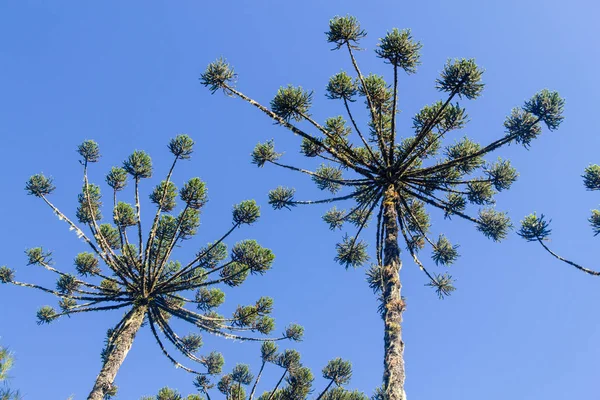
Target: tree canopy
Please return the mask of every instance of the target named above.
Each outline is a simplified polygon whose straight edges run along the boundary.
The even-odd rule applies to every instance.
[[[514,108],[506,118],[499,138],[483,146],[465,136],[450,143],[446,137],[466,127],[470,117],[461,102],[477,99],[484,89],[483,70],[473,59],[448,59],[434,85],[445,97],[425,106],[414,116],[411,128],[401,130],[397,123],[399,90],[397,85],[402,73],[413,75],[420,64],[421,43],[414,39],[410,30],[391,29],[381,38],[375,50],[375,56],[391,67],[391,84],[384,76],[361,71],[356,56],[367,34],[354,16],[337,16],[330,20],[326,40],[333,48],[347,53],[352,65],[352,72],[341,71],[331,77],[325,88],[324,98],[337,101],[343,115],[334,115],[321,122],[312,117],[313,106],[319,107],[319,116],[331,110],[315,100],[313,91],[294,85],[281,86],[267,107],[238,89],[238,74],[223,57],[211,63],[201,75],[200,82],[214,94],[220,90],[232,97],[242,99],[300,138],[299,151],[312,161],[313,167],[290,165],[282,161],[283,155],[271,140],[257,144],[252,154],[252,162],[259,167],[271,165],[295,171],[310,178],[321,191],[328,192],[328,197],[316,200],[297,200],[294,187],[282,185],[268,193],[269,203],[276,209],[291,209],[301,205],[313,205],[346,202],[348,207],[335,206],[323,214],[323,219],[332,231],[351,225],[352,234],[346,232],[337,246],[335,260],[346,268],[361,266],[370,260],[367,244],[360,236],[371,219],[375,220],[375,260],[368,274],[369,283],[381,300],[380,311],[384,320],[384,394],[389,400],[404,400],[404,368],[401,323],[405,302],[401,295],[399,244],[400,237],[413,261],[425,275],[428,283],[441,299],[455,290],[451,274],[434,272],[420,259],[419,252],[429,244],[433,263],[437,266],[447,267],[459,258],[458,245],[452,243],[444,234],[432,235],[430,212],[436,209],[442,212],[446,219],[457,218],[469,221],[485,236],[495,241],[504,240],[512,226],[507,213],[496,210],[494,196],[510,187],[519,174],[506,159],[487,160],[483,158],[510,144],[520,145],[527,149],[541,134],[543,125],[550,131],[557,130],[563,119],[564,101],[557,92],[543,89],[519,107]],[[361,125],[354,102],[362,100],[367,116],[367,123]],[[474,213],[469,206],[479,208]]]
[[[61,317],[80,313],[124,309],[126,314],[108,333],[102,355],[103,366],[89,399],[98,399],[115,391],[113,380],[131,345],[136,333],[146,319],[159,348],[174,365],[191,373],[202,376],[220,373],[224,360],[217,350],[204,355],[196,355],[203,343],[201,332],[225,338],[247,341],[279,340],[284,339],[301,340],[304,328],[295,324],[289,325],[281,334],[266,338],[259,336],[274,333],[275,323],[271,315],[274,300],[263,296],[251,304],[237,307],[229,318],[215,311],[224,302],[225,294],[219,286],[232,288],[242,285],[250,275],[263,275],[272,267],[274,256],[271,250],[262,247],[254,239],[237,242],[229,253],[224,241],[236,229],[257,222],[261,210],[254,200],[246,200],[232,207],[232,224],[222,236],[198,250],[194,258],[184,264],[175,258],[175,248],[196,236],[200,223],[200,215],[208,200],[206,184],[198,178],[191,178],[178,190],[171,179],[176,163],[190,159],[195,142],[187,135],[178,135],[167,144],[173,160],[165,179],[150,192],[149,199],[157,208],[145,239],[142,230],[140,182],[153,176],[152,159],[144,151],[135,151],[124,161],[122,167],[112,167],[105,179],[112,192],[112,222],[101,222],[103,201],[99,185],[89,182],[88,167],[101,159],[97,142],[88,139],[78,147],[84,182],[76,211],[77,224],[50,201],[49,197],[56,190],[52,178],[41,174],[33,175],[26,184],[27,193],[42,200],[54,213],[91,251],[77,254],[74,259],[75,274],[53,266],[52,252],[40,247],[31,248],[26,251],[27,265],[40,267],[57,275],[56,288],[49,288],[16,280],[15,271],[7,267],[0,267],[0,282],[40,290],[58,297],[59,310],[45,305],[37,311],[38,324],[47,324]],[[180,364],[167,348],[166,342],[188,359],[204,366],[204,372]],[[170,322],[171,317],[187,322],[194,331],[184,336],[176,333]],[[116,199],[128,186],[128,176],[133,180],[134,205]],[[181,203],[180,210],[175,214],[178,196]],[[79,226],[88,226],[88,234]],[[195,312],[185,305],[195,306]]]

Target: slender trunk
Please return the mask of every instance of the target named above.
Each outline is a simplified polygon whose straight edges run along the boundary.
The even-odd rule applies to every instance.
[[[110,343],[111,348],[106,356],[103,366],[98,376],[93,388],[88,397],[88,400],[103,400],[107,391],[111,389],[113,382],[118,371],[132,345],[135,336],[142,324],[147,310],[147,306],[138,306],[131,311],[127,316],[120,331]]]
[[[330,388],[335,380],[332,379],[327,386],[320,394],[317,398],[316,400],[320,400]]]
[[[263,361],[261,367],[257,376],[254,384],[251,391],[249,398],[249,400],[253,400],[254,395],[258,384],[265,366],[267,362]]]
[[[400,251],[398,243],[398,218],[396,210],[397,193],[391,185],[384,195],[384,204],[383,224],[385,232],[384,241],[384,254],[382,275],[384,311],[384,375],[383,380],[386,400],[405,400],[406,396],[404,391],[405,371],[403,354],[404,348],[404,343],[402,339],[402,313],[404,309],[404,303],[401,297],[401,288],[400,275],[401,263],[399,255]]]
[[[272,399],[274,396],[276,391],[286,375],[288,371],[287,368],[277,383],[275,387],[271,392],[269,396],[268,400],[272,400]]]

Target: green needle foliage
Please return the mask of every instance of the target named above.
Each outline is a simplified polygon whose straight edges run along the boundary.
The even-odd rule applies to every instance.
[[[554,257],[588,274],[595,276],[600,276],[600,271],[593,270],[582,266],[559,255],[549,248],[545,242],[548,241],[551,234],[550,224],[551,220],[547,220],[542,213],[539,217],[536,213],[532,213],[524,218],[521,222],[521,226],[518,234],[524,239],[529,242],[537,242],[550,254]],[[586,168],[582,176],[585,189],[591,191],[600,191],[600,165],[591,165]],[[600,209],[593,209],[588,220],[591,226],[594,236],[600,235]]]
[[[215,391],[219,392],[226,400],[253,400],[267,364],[272,365],[280,369],[279,378],[273,384],[273,389],[264,392],[256,398],[260,400],[303,400],[308,398],[313,392],[314,377],[310,369],[302,365],[300,355],[296,350],[288,349],[280,352],[275,342],[271,341],[264,341],[261,346],[261,364],[256,377],[251,371],[250,366],[243,364],[236,364],[229,373],[222,374],[220,378],[215,384],[207,374],[197,376],[194,381],[194,385],[201,395],[194,394],[184,397],[177,391],[166,387],[161,389],[156,396],[146,396],[139,400],[191,400],[215,398]],[[349,391],[344,387],[351,381],[352,369],[351,363],[337,358],[330,361],[322,370],[322,376],[327,382],[327,386],[317,395],[312,396],[318,400],[322,399],[337,400],[368,400],[367,396],[357,391]]]
[[[263,374],[266,365],[270,364],[281,369],[281,374],[271,390],[263,392],[257,399],[262,400],[303,400],[308,398],[313,391],[314,377],[310,369],[302,365],[300,354],[291,348],[278,353],[277,345],[273,342],[264,342],[261,347],[261,365],[258,373],[255,377],[247,364],[237,364],[230,373],[224,374],[216,385],[219,392],[224,395],[226,400],[253,400],[255,396],[257,387]],[[323,378],[328,381],[326,388],[315,398],[320,399],[327,395],[333,385],[338,389],[337,393],[349,393],[344,388],[350,381],[352,373],[351,363],[338,358],[329,362],[323,370]],[[203,377],[197,377],[195,384],[199,391],[210,398],[208,390],[216,386]],[[360,400],[366,400],[367,396],[361,394]],[[250,390],[249,394],[246,393],[246,388]]]
[[[13,390],[9,388],[8,383],[9,376],[9,372],[13,365],[14,359],[13,355],[8,349],[4,347],[0,347],[0,400],[18,400],[22,399],[18,391]]]
[[[434,209],[442,211],[447,219],[455,217],[469,221],[485,236],[495,241],[504,240],[512,226],[507,214],[494,208],[495,193],[508,189],[518,176],[508,160],[486,161],[484,157],[505,146],[518,143],[526,148],[541,134],[543,124],[552,132],[561,124],[564,102],[555,91],[542,90],[520,107],[513,109],[504,123],[504,134],[484,146],[466,137],[455,136],[455,141],[445,141],[448,135],[466,126],[469,118],[459,100],[473,100],[480,96],[484,87],[482,80],[483,70],[471,59],[454,59],[447,62],[434,86],[446,97],[424,107],[414,117],[411,129],[403,129],[403,138],[397,126],[399,74],[403,71],[408,75],[414,74],[420,64],[421,43],[413,39],[411,31],[394,29],[381,38],[375,55],[392,68],[390,84],[383,76],[362,73],[355,56],[366,33],[354,16],[337,16],[330,21],[326,38],[335,50],[344,50],[351,60],[352,72],[343,71],[333,75],[326,86],[325,98],[338,101],[345,116],[334,116],[321,123],[312,117],[311,111],[315,98],[312,91],[292,85],[280,87],[268,107],[243,94],[235,85],[237,76],[232,67],[222,59],[210,64],[200,78],[200,82],[214,93],[220,89],[228,95],[242,99],[300,138],[300,152],[319,163],[311,169],[283,163],[273,141],[258,143],[252,155],[252,162],[260,167],[270,164],[298,172],[311,178],[319,189],[336,195],[318,200],[297,200],[293,187],[280,186],[269,193],[269,203],[276,209],[291,209],[297,206],[349,202],[348,208],[333,207],[322,217],[330,229],[342,229],[346,223],[351,223],[354,234],[345,234],[338,245],[335,260],[345,267],[357,267],[369,261],[367,246],[360,236],[370,219],[375,219],[375,263],[368,275],[371,287],[379,294],[385,327],[384,393],[391,400],[404,400],[404,369],[401,324],[404,305],[400,291],[400,240],[440,297],[450,294],[454,289],[451,275],[430,272],[419,258],[418,252],[427,245],[431,247],[434,264],[445,267],[458,259],[457,247],[442,235],[438,241],[431,238],[430,212]],[[367,124],[360,127],[355,116],[357,99],[366,106]],[[473,214],[467,210],[468,204],[479,208]]]
[[[184,397],[176,390],[165,387],[161,388],[156,396],[144,396],[139,400],[203,400],[203,398],[196,394],[191,394],[186,397]]]
[[[229,255],[224,241],[238,228],[255,223],[260,216],[260,210],[254,200],[244,201],[233,207],[233,222],[224,235],[199,250],[193,259],[183,263],[174,258],[174,250],[197,233],[199,216],[208,199],[206,184],[198,178],[188,180],[178,192],[172,181],[172,174],[177,161],[190,159],[194,143],[187,135],[180,135],[171,140],[168,147],[174,158],[167,176],[150,194],[150,201],[157,206],[152,223],[145,238],[142,231],[139,182],[153,175],[152,161],[146,153],[136,150],[123,164],[123,168],[113,167],[105,180],[113,191],[113,224],[101,222],[103,205],[100,187],[88,182],[88,166],[101,158],[98,146],[94,141],[85,141],[78,149],[83,169],[84,184],[76,214],[78,223],[71,220],[50,201],[49,196],[55,189],[51,179],[40,174],[32,176],[26,184],[27,193],[41,199],[91,250],[74,256],[74,275],[53,266],[52,253],[40,247],[26,250],[28,265],[41,267],[57,275],[56,288],[48,288],[16,280],[14,270],[0,266],[0,282],[37,289],[58,296],[60,311],[50,306],[41,307],[37,313],[38,324],[50,323],[62,316],[94,311],[125,310],[125,315],[108,333],[102,356],[102,369],[88,399],[100,399],[116,391],[113,381],[119,368],[131,346],[136,333],[146,320],[163,354],[178,367],[200,376],[220,374],[224,358],[216,351],[204,356],[195,354],[203,347],[200,332],[243,341],[258,341],[287,339],[302,340],[303,328],[292,324],[279,336],[272,338],[259,337],[273,333],[275,326],[272,314],[273,300],[262,296],[253,305],[241,306],[229,317],[218,314],[216,309],[224,302],[225,294],[220,287],[239,286],[251,275],[262,275],[270,269],[274,260],[274,254],[253,240],[244,240],[234,245]],[[117,200],[117,194],[126,188],[128,175],[133,177],[135,206]],[[207,371],[200,372],[178,363],[168,346],[178,350],[183,356],[202,365]],[[177,334],[170,323],[172,319],[186,321],[194,331],[184,336]],[[180,210],[176,211],[177,195],[180,200]]]

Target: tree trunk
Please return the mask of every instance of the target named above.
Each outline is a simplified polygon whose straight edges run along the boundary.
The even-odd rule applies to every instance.
[[[135,336],[142,324],[147,310],[147,306],[138,306],[131,310],[126,316],[121,329],[114,339],[111,344],[112,348],[108,351],[102,368],[98,376],[94,386],[88,397],[88,400],[103,400],[105,395],[111,388],[116,375],[119,369],[131,347]]]
[[[398,218],[396,207],[398,195],[391,185],[384,195],[383,204],[384,209],[383,218],[383,226],[385,231],[384,244],[384,254],[382,274],[384,313],[384,326],[385,330],[384,341],[384,374],[383,381],[386,400],[407,400],[404,390],[405,370],[403,354],[404,348],[404,343],[402,339],[402,313],[404,309],[404,303],[401,297],[401,285],[399,272],[401,268],[400,253],[398,242]]]

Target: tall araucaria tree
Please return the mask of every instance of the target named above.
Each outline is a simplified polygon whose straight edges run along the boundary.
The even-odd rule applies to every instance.
[[[585,273],[595,276],[600,276],[600,271],[587,268],[582,266],[559,255],[549,248],[545,242],[548,241],[551,233],[550,224],[551,220],[546,220],[544,214],[538,215],[534,213],[525,217],[521,222],[521,227],[518,233],[521,237],[530,242],[538,242],[546,251],[559,260],[572,266]],[[600,165],[591,165],[586,168],[582,177],[585,188],[590,191],[600,191]],[[594,236],[600,235],[600,209],[593,209],[588,220],[591,226]]]
[[[443,144],[446,135],[464,127],[468,120],[466,110],[456,101],[476,99],[483,91],[482,71],[472,59],[448,60],[434,86],[447,97],[425,107],[413,118],[412,132],[404,131],[402,139],[397,125],[398,101],[398,83],[401,73],[414,74],[420,62],[421,44],[413,39],[410,30],[393,29],[380,39],[375,55],[391,67],[392,83],[388,84],[383,76],[362,73],[356,58],[360,40],[367,35],[353,16],[332,18],[326,37],[336,50],[346,51],[352,65],[352,72],[340,72],[332,76],[326,87],[326,98],[339,101],[350,123],[349,127],[342,116],[335,116],[321,123],[312,118],[313,92],[291,85],[280,88],[267,108],[235,87],[237,76],[232,67],[222,58],[210,64],[199,80],[214,93],[222,89],[226,95],[242,99],[302,139],[300,149],[302,154],[321,163],[313,170],[283,163],[272,141],[258,144],[252,153],[253,163],[260,167],[271,164],[307,175],[320,189],[334,194],[346,189],[339,196],[313,201],[296,201],[294,188],[281,186],[269,193],[269,202],[275,209],[347,201],[354,203],[348,209],[332,208],[322,217],[331,229],[341,229],[346,222],[357,227],[353,236],[345,235],[337,247],[336,260],[345,267],[357,267],[369,260],[366,243],[358,238],[372,215],[376,221],[376,263],[368,273],[368,281],[381,300],[380,310],[384,321],[384,362],[383,393],[387,400],[404,400],[405,365],[403,357],[402,316],[405,306],[402,294],[400,240],[404,243],[410,256],[423,272],[440,297],[450,294],[454,289],[450,275],[430,272],[418,257],[418,251],[427,244],[431,246],[433,262],[441,266],[449,265],[458,258],[457,247],[444,236],[430,237],[430,209],[440,209],[446,218],[457,217],[472,222],[482,234],[495,241],[503,240],[512,225],[506,214],[493,209],[495,194],[510,187],[518,175],[508,160],[484,161],[485,156],[508,144],[519,144],[527,148],[541,133],[543,123],[551,131],[557,129],[562,120],[563,101],[556,92],[543,89],[521,107],[513,109],[504,124],[505,134],[487,145],[481,145],[466,137],[449,144]],[[362,127],[352,105],[359,97],[363,98],[367,113],[367,123]],[[467,204],[484,207],[474,216],[466,211]]]
[[[126,310],[124,317],[108,332],[105,346],[102,352],[102,368],[87,399],[99,400],[116,391],[113,381],[133,342],[135,336],[146,319],[161,350],[177,367],[201,376],[220,373],[223,363],[221,354],[215,351],[203,356],[195,355],[202,345],[201,334],[194,332],[182,337],[175,332],[170,323],[172,317],[190,323],[196,331],[243,341],[258,341],[287,339],[300,340],[303,333],[302,326],[290,325],[281,336],[274,338],[256,337],[271,333],[275,326],[271,313],[273,305],[272,298],[260,297],[254,304],[238,307],[230,318],[222,316],[215,311],[224,301],[225,294],[219,286],[240,286],[249,275],[262,275],[272,267],[274,254],[253,240],[245,240],[233,245],[229,258],[224,240],[239,227],[256,223],[261,211],[253,199],[244,201],[233,207],[233,222],[224,235],[199,250],[193,259],[184,264],[174,258],[174,250],[197,233],[201,211],[208,201],[206,184],[197,177],[186,182],[179,191],[182,209],[175,214],[178,191],[171,178],[176,163],[191,158],[194,142],[188,135],[179,135],[170,141],[168,147],[173,156],[173,161],[165,179],[152,190],[149,199],[157,208],[145,239],[142,228],[140,190],[140,182],[153,176],[152,160],[144,151],[136,151],[124,161],[123,167],[113,167],[105,178],[112,191],[113,223],[102,223],[102,199],[99,186],[88,181],[88,167],[101,159],[98,145],[89,139],[78,147],[84,182],[76,214],[77,221],[89,229],[89,235],[54,205],[48,198],[56,190],[52,179],[41,174],[32,176],[26,184],[27,193],[41,199],[92,251],[77,254],[74,260],[75,274],[54,268],[51,252],[39,247],[26,250],[29,265],[39,266],[58,275],[55,289],[17,281],[13,269],[0,267],[0,282],[37,289],[58,296],[60,312],[49,306],[41,307],[37,313],[38,324],[49,323],[61,316],[93,311]],[[207,371],[200,372],[182,365],[170,354],[164,343],[164,338],[186,357],[203,365]],[[135,205],[117,200],[117,194],[126,188],[129,175],[132,179]],[[197,312],[186,308],[186,304],[195,305]]]

